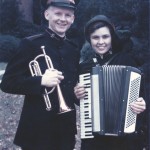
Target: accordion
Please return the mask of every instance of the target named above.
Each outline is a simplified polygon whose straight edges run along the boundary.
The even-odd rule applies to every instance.
[[[125,134],[131,133],[135,131],[137,114],[133,113],[130,107],[130,103],[136,100],[139,96],[140,85],[141,79],[141,73],[139,69],[133,67],[127,66],[107,65],[105,66],[99,66],[93,67],[91,73],[81,74],[79,78],[81,84],[86,85],[86,96],[80,100],[80,119],[81,135],[81,139],[92,138],[96,135],[121,136]]]

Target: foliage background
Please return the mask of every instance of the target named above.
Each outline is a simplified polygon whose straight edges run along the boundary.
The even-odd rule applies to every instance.
[[[81,54],[82,58],[88,57],[90,53],[90,48],[88,44],[84,44],[84,38],[83,33],[85,24],[89,19],[98,14],[103,14],[111,18],[115,26],[118,31],[120,37],[125,45],[124,50],[130,53],[137,62],[139,66],[145,74],[146,84],[146,99],[148,103],[150,100],[150,78],[149,80],[150,72],[150,66],[149,33],[149,0],[80,0],[76,14],[76,18],[74,24],[68,32],[68,36],[78,43],[81,50]],[[42,26],[47,24],[43,18],[42,13],[43,8],[40,4],[40,0],[0,0],[0,70],[4,70],[8,61],[9,61],[17,51],[17,48],[21,39],[25,37],[30,35],[37,34],[43,31]],[[19,148],[13,145],[13,140],[16,128],[18,123],[21,110],[23,102],[23,97],[16,95],[11,95],[4,93],[0,90],[0,150],[19,150]],[[80,143],[79,136],[77,136],[77,144],[76,149],[79,150],[80,148]],[[149,108],[149,102],[148,104],[147,114],[150,113]],[[77,123],[77,127],[79,127],[78,122]],[[2,76],[0,74],[0,79]],[[147,116],[150,117],[150,115]]]

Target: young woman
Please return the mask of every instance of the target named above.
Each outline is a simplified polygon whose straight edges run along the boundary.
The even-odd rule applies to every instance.
[[[120,52],[120,49],[119,40],[115,32],[114,26],[113,26],[111,22],[107,17],[102,15],[98,15],[93,18],[86,24],[85,29],[85,37],[86,39],[90,44],[93,50],[93,54],[91,54],[89,58],[80,63],[80,67],[81,73],[90,72],[92,67],[98,64],[101,66],[104,65],[120,65],[131,66],[136,67],[136,63],[131,58],[129,55],[123,52]],[[140,142],[141,128],[141,120],[139,116],[138,121],[137,130],[135,133],[121,137],[107,136],[95,136],[94,138],[88,139],[82,139],[81,150],[142,150],[142,142]],[[131,108],[134,113],[139,114],[145,110],[146,108],[146,104],[143,98],[139,97],[135,102],[131,104]],[[74,89],[75,94],[78,99],[80,99],[84,97],[86,93],[86,91],[84,85],[78,84]]]

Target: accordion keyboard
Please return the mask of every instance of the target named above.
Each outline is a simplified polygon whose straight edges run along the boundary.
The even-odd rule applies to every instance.
[[[91,88],[90,90],[91,84],[90,73],[88,73],[80,75],[80,84],[85,85],[86,85],[86,96],[82,99],[80,99],[80,123],[81,133],[80,133],[81,135],[81,139],[92,138],[93,138],[92,132],[92,128],[91,113]]]

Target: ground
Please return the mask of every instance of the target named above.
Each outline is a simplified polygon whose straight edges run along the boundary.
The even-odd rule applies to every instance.
[[[13,141],[14,137],[18,124],[20,116],[22,106],[23,102],[23,96],[20,96],[3,93],[1,90],[0,92],[0,150],[22,150],[14,145],[13,146]]]

